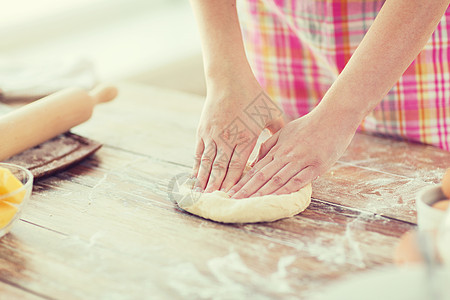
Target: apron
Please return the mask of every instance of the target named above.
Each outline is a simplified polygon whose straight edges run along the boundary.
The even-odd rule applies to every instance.
[[[317,105],[344,67],[370,27],[385,1],[377,0],[238,0],[238,9],[247,55],[257,79],[274,101],[277,101],[288,118],[295,119],[305,115]],[[450,149],[450,47],[449,43],[450,25],[450,9],[447,9],[436,30],[424,48],[384,99],[363,121],[359,128],[361,132],[375,133],[436,146],[446,150]]]

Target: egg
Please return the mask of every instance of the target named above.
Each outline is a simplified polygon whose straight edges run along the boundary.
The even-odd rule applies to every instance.
[[[450,168],[448,168],[445,173],[442,179],[441,184],[442,182],[442,186],[441,188],[443,192],[447,198],[450,198]]]
[[[422,257],[417,245],[417,233],[414,231],[409,231],[402,235],[398,244],[395,250],[394,257],[394,262],[398,265],[410,264],[414,264],[423,262]]]
[[[440,210],[446,211],[448,208],[450,203],[450,199],[446,199],[448,200],[443,200],[436,202],[433,204],[432,203],[432,207]]]

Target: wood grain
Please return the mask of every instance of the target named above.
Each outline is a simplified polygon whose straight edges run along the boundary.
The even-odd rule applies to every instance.
[[[197,96],[126,83],[121,85],[119,98],[98,108],[89,122],[78,127],[73,131],[106,144],[99,151],[71,168],[40,180],[35,184],[32,197],[21,218],[10,234],[0,240],[0,290],[7,296],[41,297],[60,299],[138,299],[147,298],[242,299],[307,299],[321,293],[323,286],[345,275],[391,264],[393,252],[401,234],[415,228],[414,195],[422,187],[438,181],[449,158],[447,154],[435,148],[360,134],[356,136],[346,153],[330,171],[314,182],[313,198],[310,207],[300,215],[275,222],[241,225],[225,225],[200,218],[180,210],[170,198],[170,184],[174,176],[190,172],[196,128],[203,100]]]
[[[414,197],[418,190],[427,185],[439,182],[447,165],[450,166],[450,153],[433,147],[358,133],[344,155],[332,169],[313,184],[313,195],[329,202],[359,209],[414,223],[416,222],[415,203]],[[122,84],[119,98],[114,102],[106,104],[96,110],[97,119],[76,128],[75,132],[92,137],[101,142],[117,148],[125,144],[128,150],[185,166],[192,166],[196,127],[204,100],[196,96],[147,87],[143,85]],[[123,111],[122,118],[116,118],[116,111]],[[381,193],[385,196],[379,206],[375,202],[379,202]],[[147,92],[151,92],[153,97],[142,97]],[[334,170],[342,170],[346,173],[336,172]],[[390,209],[396,206],[400,209]],[[329,191],[333,189],[336,193]]]
[[[70,269],[94,261],[107,249],[112,251],[110,261],[104,262],[107,268],[114,261],[127,261],[127,270],[143,277],[132,282],[123,273],[124,265],[103,275],[103,279],[112,283],[119,278],[124,285],[144,286],[150,275],[158,271],[174,281],[184,281],[178,273],[183,270],[193,286],[166,286],[167,282],[160,283],[167,289],[167,293],[180,296],[181,289],[193,297],[196,290],[211,290],[225,283],[238,299],[250,292],[258,296],[277,295],[292,296],[302,291],[305,296],[319,282],[336,278],[349,271],[357,271],[390,263],[393,250],[399,235],[412,228],[410,224],[394,221],[374,215],[315,201],[306,212],[296,217],[268,224],[242,225],[229,226],[208,221],[181,211],[169,200],[166,189],[173,174],[187,171],[185,167],[130,153],[118,154],[119,150],[106,147],[96,155],[64,173],[40,181],[35,190],[32,201],[22,217],[24,221],[45,228],[51,228],[47,234],[54,234],[63,239],[59,247],[52,241],[40,246],[45,253],[55,255],[61,264],[69,257],[67,253],[56,254],[60,247],[83,248],[90,244],[89,257],[76,257],[77,263],[66,263]],[[276,281],[286,287],[287,292],[269,286],[268,278],[282,274],[280,263],[288,263],[289,273],[296,277],[283,276]],[[98,296],[108,295],[103,289],[88,292]],[[40,277],[53,279],[54,274],[40,271]],[[17,284],[28,286],[28,280],[20,277]],[[111,284],[108,292],[122,293]],[[153,292],[149,287],[139,289],[142,293]],[[36,289],[38,293],[49,293],[48,289]],[[241,271],[247,274],[237,278],[235,273]],[[255,277],[249,284],[247,276]]]
[[[6,296],[8,298],[2,297],[4,299],[17,299],[32,300],[41,299],[39,300],[46,299],[50,299],[44,295],[40,296],[24,290],[18,287],[15,287],[13,283],[0,281],[0,295]]]

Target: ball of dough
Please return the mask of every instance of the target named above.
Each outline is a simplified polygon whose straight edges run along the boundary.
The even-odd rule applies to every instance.
[[[310,184],[295,193],[280,195],[267,195],[256,197],[240,199],[233,199],[226,193],[222,191],[215,191],[211,193],[204,193],[192,191],[195,182],[191,179],[186,181],[180,188],[180,197],[176,200],[180,208],[198,216],[215,221],[225,223],[246,223],[269,222],[293,216],[305,210],[310,205],[312,189]]]
[[[441,184],[442,182],[442,187],[441,187],[443,192],[447,198],[450,198],[450,168],[448,168],[445,173],[442,179]]]

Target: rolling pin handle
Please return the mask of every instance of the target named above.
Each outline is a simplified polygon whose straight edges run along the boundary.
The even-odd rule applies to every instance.
[[[113,86],[105,85],[102,84],[97,86],[94,89],[89,92],[89,94],[93,99],[95,104],[97,104],[111,101],[113,99],[117,96],[118,92],[117,88]]]

